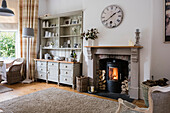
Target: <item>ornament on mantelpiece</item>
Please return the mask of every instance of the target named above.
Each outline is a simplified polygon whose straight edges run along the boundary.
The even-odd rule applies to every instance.
[[[134,46],[134,42],[131,40],[129,40],[128,45],[130,46]]]
[[[136,40],[134,47],[135,46],[141,46],[139,43],[140,35],[139,37],[140,34],[139,29],[136,29],[136,33],[135,31],[136,35],[136,38],[135,36]]]
[[[81,38],[83,38],[88,41],[88,46],[94,46],[94,41],[97,37],[98,39],[98,34],[99,34],[98,30],[95,28],[93,28],[91,29],[86,32],[81,33]]]
[[[94,46],[94,40],[90,39],[88,41],[88,46]]]

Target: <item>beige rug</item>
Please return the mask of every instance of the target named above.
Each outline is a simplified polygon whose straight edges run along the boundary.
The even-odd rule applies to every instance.
[[[9,92],[7,91],[11,91],[14,90],[5,86],[0,85],[0,93]]]
[[[55,88],[47,88],[49,89],[39,91],[31,94],[19,97],[6,101],[0,103],[0,109],[11,111],[14,113],[115,113],[116,110],[118,106],[118,103],[113,101],[102,99],[85,95],[67,91]]]

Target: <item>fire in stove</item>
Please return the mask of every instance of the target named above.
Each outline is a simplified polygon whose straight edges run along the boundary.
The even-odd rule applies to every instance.
[[[109,67],[109,80],[118,80],[118,68],[114,67]]]

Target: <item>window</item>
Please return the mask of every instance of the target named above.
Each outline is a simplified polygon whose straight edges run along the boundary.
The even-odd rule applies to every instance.
[[[14,48],[16,48],[15,44],[16,46],[16,36],[17,32],[15,31],[1,31],[0,34],[0,57],[7,58],[12,58],[16,57],[16,49]]]

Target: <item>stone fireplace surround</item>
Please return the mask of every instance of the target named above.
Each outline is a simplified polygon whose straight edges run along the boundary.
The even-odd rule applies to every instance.
[[[99,58],[99,56],[104,55],[109,56],[107,55],[116,56],[120,56],[118,57],[125,56],[129,56],[130,60],[129,63],[130,63],[129,67],[130,69],[129,73],[130,79],[130,83],[129,92],[130,98],[137,99],[139,99],[139,88],[140,84],[139,80],[140,76],[140,62],[139,53],[141,48],[144,48],[141,46],[84,46],[87,48],[88,58],[88,76],[90,79],[90,85],[94,85],[96,89],[98,86],[98,81],[97,83],[98,78],[97,73],[97,65]]]

